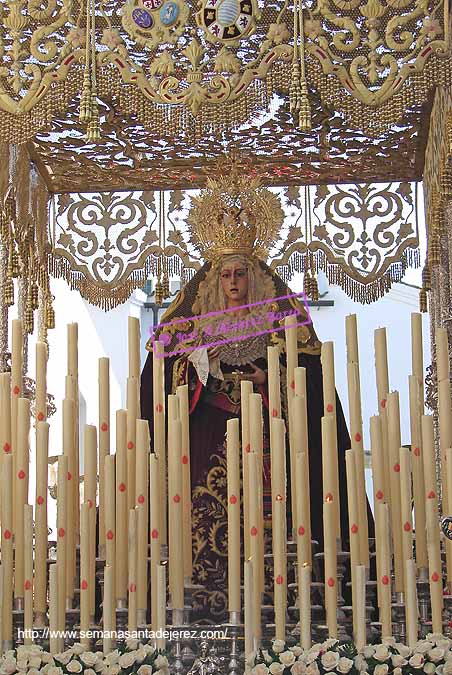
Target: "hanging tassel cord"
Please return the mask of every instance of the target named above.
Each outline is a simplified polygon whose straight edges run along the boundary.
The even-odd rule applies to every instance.
[[[312,126],[311,113],[311,108],[309,100],[306,76],[305,53],[305,45],[304,22],[302,0],[299,0],[298,16],[299,22],[300,47],[299,51],[300,67],[300,91],[299,124],[300,131],[306,132],[310,131]]]

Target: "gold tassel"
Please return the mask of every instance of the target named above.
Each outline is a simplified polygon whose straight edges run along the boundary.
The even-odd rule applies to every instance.
[[[300,85],[300,100],[299,121],[298,125],[301,131],[306,132],[311,131],[312,126],[311,111],[311,107],[309,101],[306,80],[302,79]]]
[[[427,292],[425,288],[424,287],[420,290],[419,299],[419,308],[421,313],[425,313],[428,311],[427,300]]]
[[[54,329],[55,327],[55,313],[53,307],[51,303],[51,300],[48,300],[46,305],[45,318],[45,325],[46,329]]]
[[[7,307],[10,307],[14,305],[14,283],[11,277],[7,276],[4,287],[4,302]]]
[[[159,279],[156,284],[155,289],[155,303],[159,306],[161,306],[163,302],[163,289],[161,281]]]
[[[423,270],[422,275],[423,288],[427,291],[431,290],[431,273],[430,268],[428,263],[426,263]]]
[[[163,298],[166,299],[170,297],[169,278],[167,273],[165,272],[163,275],[162,284],[162,288]]]
[[[428,259],[429,263],[434,266],[438,265],[440,262],[441,248],[438,233],[433,233],[429,244]]]

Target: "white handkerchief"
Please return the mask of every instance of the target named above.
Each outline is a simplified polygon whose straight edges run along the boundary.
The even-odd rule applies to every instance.
[[[221,380],[225,380],[220,367],[220,359],[217,357],[209,361],[207,350],[204,346],[203,348],[199,348],[190,353],[188,359],[193,365],[201,382],[204,386],[206,385],[209,373],[214,377]]]

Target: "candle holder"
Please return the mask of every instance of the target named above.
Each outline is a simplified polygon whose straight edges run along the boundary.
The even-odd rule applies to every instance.
[[[182,675],[184,671],[184,665],[182,659],[182,640],[180,636],[180,631],[177,631],[176,634],[174,652],[174,658],[173,665],[170,671]],[[177,628],[183,626],[184,614],[184,610],[180,609],[172,608],[172,628]]]
[[[116,609],[116,623],[118,632],[124,632],[127,630],[128,620],[128,607],[126,599],[118,599]]]
[[[405,608],[404,594],[399,592],[400,593],[395,593],[394,599],[392,603],[393,613],[393,633],[396,641],[405,644],[406,638],[406,631]]]
[[[196,657],[192,667],[188,672],[187,675],[225,675],[224,658],[217,655],[217,651],[214,645],[209,647],[209,643],[206,641],[202,641],[200,645],[200,655]]]
[[[418,604],[419,610],[419,620],[420,638],[423,639],[430,632],[431,626],[431,608],[430,597],[429,574],[428,568],[420,568],[417,583]]]

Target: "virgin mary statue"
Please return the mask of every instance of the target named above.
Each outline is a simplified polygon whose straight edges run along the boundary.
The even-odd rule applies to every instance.
[[[284,316],[292,312],[297,315],[298,365],[306,368],[312,539],[323,542],[321,417],[323,412],[322,369],[320,359],[321,346],[304,305],[296,300],[287,285],[266,264],[269,248],[274,244],[284,218],[280,203],[275,194],[259,185],[258,181],[233,169],[230,174],[208,182],[207,188],[194,201],[188,221],[192,242],[206,262],[179,293],[162,318],[162,324],[154,336],[166,344],[165,373],[166,394],[175,393],[177,385],[188,384],[190,412],[190,451],[192,502],[193,582],[204,586],[195,596],[194,618],[223,621],[227,608],[227,475],[225,439],[227,420],[241,416],[240,380],[245,379],[252,381],[254,391],[262,395],[264,418],[264,509],[268,509],[266,496],[270,495],[270,472],[267,363],[267,346],[279,344],[282,391],[282,415],[287,418],[287,397],[284,389],[286,366]],[[345,451],[351,445],[341,405],[336,396],[342,531],[347,532]],[[148,419],[153,437],[153,360],[150,352],[143,370],[141,381],[142,418]]]

